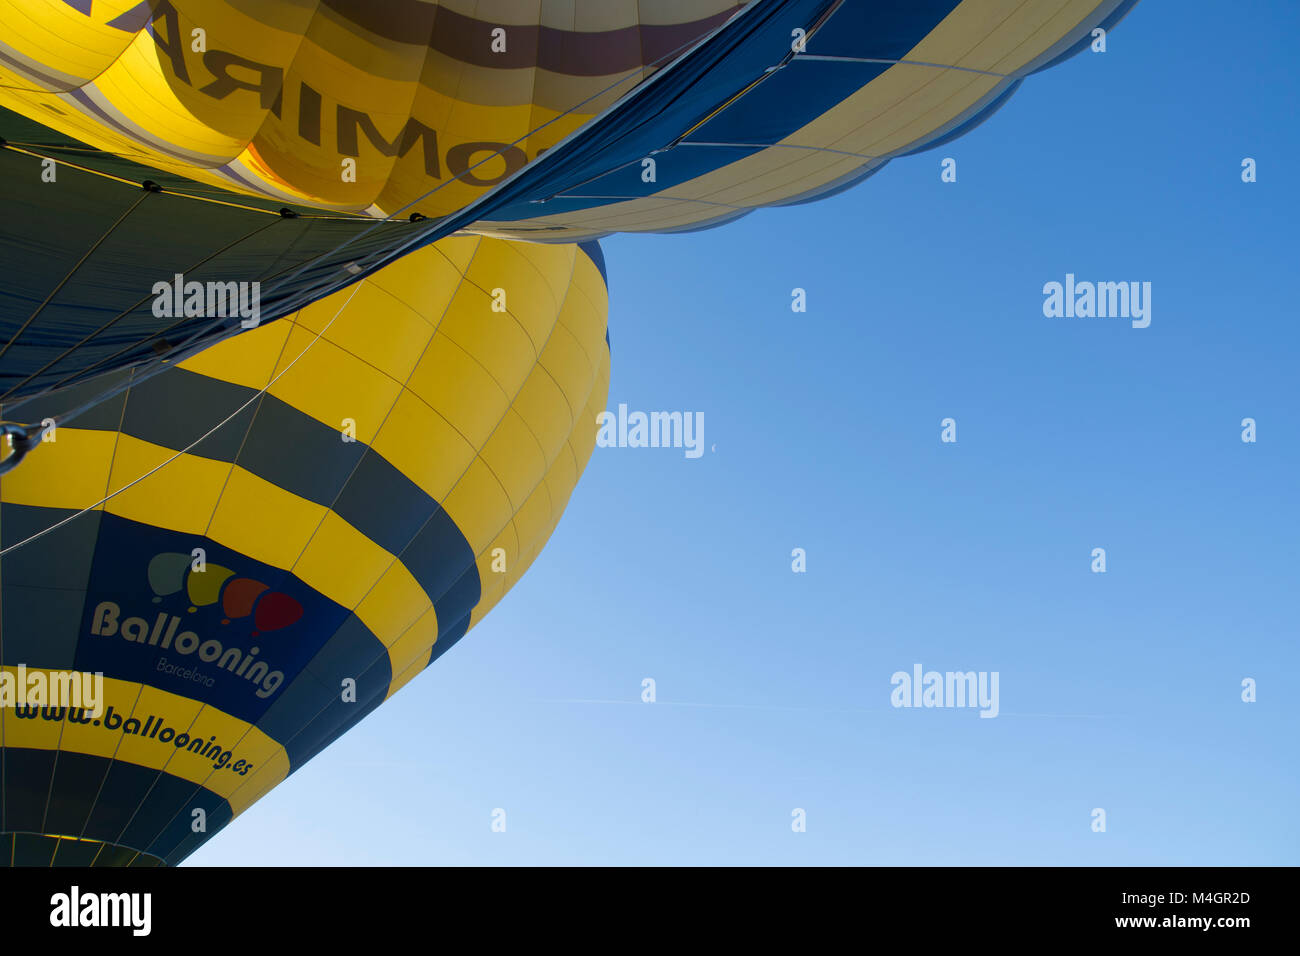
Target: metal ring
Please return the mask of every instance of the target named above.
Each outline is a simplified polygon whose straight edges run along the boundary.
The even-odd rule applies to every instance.
[[[25,426],[13,423],[0,423],[0,435],[10,438],[12,453],[0,461],[0,475],[6,474],[13,470],[25,457],[30,450],[40,443],[45,433],[45,427],[37,427],[34,435],[31,430],[32,426]]]

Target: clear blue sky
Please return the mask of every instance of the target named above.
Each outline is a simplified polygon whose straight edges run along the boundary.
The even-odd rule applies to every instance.
[[[1295,3],[1144,0],[1111,36],[1109,48],[1030,78],[1000,113],[957,143],[898,161],[849,192],[814,205],[761,211],[719,229],[683,236],[622,236],[603,241],[611,283],[612,408],[703,411],[707,454],[695,461],[672,449],[597,449],[548,550],[503,603],[456,648],[190,858],[189,864],[1298,864],[1297,573],[1300,546],[1296,179],[1299,9]],[[890,707],[890,675],[919,663],[932,670],[999,671],[1001,715]],[[1070,272],[1082,279],[1151,281],[1152,323],[1043,317],[1042,285]],[[942,157],[958,160],[958,183],[939,182]],[[790,312],[791,288],[807,289],[808,313]],[[942,418],[957,419],[957,444],[939,442]],[[1256,158],[1259,182],[1241,183],[1240,161]],[[1242,418],[1258,420],[1258,443],[1240,441]],[[808,573],[791,573],[793,547],[807,549]],[[658,703],[639,702],[644,677],[657,681]],[[1107,549],[1107,573],[1090,572],[1094,547]],[[1107,833],[1091,832],[1092,808],[1107,810]],[[1240,701],[1245,677],[1258,681],[1258,702]],[[807,810],[807,833],[791,832],[794,807]],[[489,830],[496,807],[507,810],[507,832]]]

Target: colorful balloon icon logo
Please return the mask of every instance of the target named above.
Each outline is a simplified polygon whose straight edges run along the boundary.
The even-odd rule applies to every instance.
[[[155,594],[154,603],[159,603],[163,596],[177,593],[184,588],[191,602],[188,612],[193,613],[200,607],[214,604],[220,599],[224,615],[223,624],[253,615],[254,634],[281,629],[295,623],[304,613],[302,605],[290,596],[270,589],[266,584],[247,577],[236,577],[233,570],[214,564],[206,564],[203,571],[194,570],[192,556],[180,553],[160,553],[151,560],[147,572],[149,583]]]
[[[155,594],[152,603],[160,603],[162,597],[180,591],[184,584],[185,574],[191,564],[191,556],[179,553],[162,553],[157,555],[150,561],[147,572],[149,583]]]
[[[246,617],[251,613],[259,597],[268,590],[268,586],[252,579],[240,577],[231,582],[222,599],[223,610],[227,619],[224,623],[228,623],[228,619]]]
[[[233,570],[218,565],[208,564],[202,572],[196,572],[191,568],[186,584],[186,589],[191,602],[190,613],[194,612],[199,606],[205,606],[215,603],[225,582],[235,575]]]
[[[268,591],[257,602],[254,611],[254,634],[282,629],[297,621],[303,615],[303,609],[300,603],[291,597],[280,592]]]

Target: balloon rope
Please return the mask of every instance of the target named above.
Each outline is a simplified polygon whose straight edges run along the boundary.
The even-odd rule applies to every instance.
[[[3,147],[16,153],[54,162],[60,165],[88,174],[138,188],[146,180],[127,178],[100,169],[71,162],[61,157],[64,152],[73,148],[59,145],[5,141]],[[195,181],[191,183],[175,183],[160,187],[160,192],[183,199],[228,207],[278,218],[283,215],[279,210],[228,200],[187,191],[197,184],[208,185]],[[267,198],[301,207],[296,211],[299,218],[328,221],[365,221],[372,218],[343,210],[302,211],[302,201],[290,198],[268,196]],[[232,190],[212,186],[224,193],[239,195]],[[100,154],[104,151],[86,149],[81,152]]]
[[[239,415],[253,403],[258,400],[314,346],[343,312],[363,283],[355,283],[348,297],[324,326],[316,334],[312,341],[279,372],[274,375],[267,383],[238,408],[188,445],[147,472],[91,505],[16,543],[0,550],[0,558],[90,512],[99,508],[118,495],[159,471],[191,450]]]

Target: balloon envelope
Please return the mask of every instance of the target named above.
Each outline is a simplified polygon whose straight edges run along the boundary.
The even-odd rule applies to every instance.
[[[607,298],[599,249],[466,237],[436,243],[287,318],[228,340],[161,374],[133,384],[61,428],[0,481],[1,673],[103,672],[105,712],[34,706],[0,708],[3,757],[0,854],[20,864],[175,864],[455,644],[529,567],[550,535],[592,451],[608,387]]]
[[[453,0],[218,2],[87,3],[3,0],[20,11],[21,26],[0,44],[0,103],[106,151],[219,186],[289,202],[380,216],[415,210],[433,218],[462,214],[457,227],[565,241],[617,231],[673,231],[721,222],[748,209],[805,200],[846,187],[897,155],[936,145],[977,125],[1003,103],[1024,77],[1078,53],[1121,19],[1137,0],[715,0],[640,0],[636,3],[583,0],[482,4]],[[509,181],[515,187],[508,197],[494,191]]]

